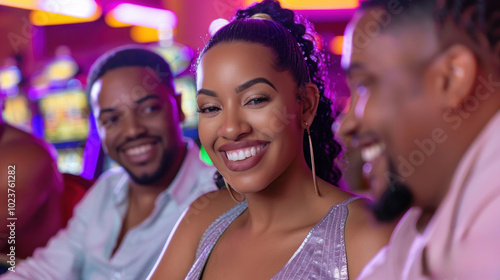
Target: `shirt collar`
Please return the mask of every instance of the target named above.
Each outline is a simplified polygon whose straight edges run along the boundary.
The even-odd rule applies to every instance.
[[[125,170],[121,167],[124,173],[118,181],[113,191],[115,203],[117,205],[122,203],[126,201],[129,187],[129,177]]]
[[[199,158],[200,151],[198,147],[191,138],[183,138],[187,149],[186,154],[180,167],[174,179],[166,190],[159,195],[156,202],[160,202],[166,199],[167,196],[172,196],[173,199],[179,204],[186,200],[191,190],[190,186],[194,185],[194,181],[196,180],[196,176],[193,176],[194,171],[200,170],[203,164]]]

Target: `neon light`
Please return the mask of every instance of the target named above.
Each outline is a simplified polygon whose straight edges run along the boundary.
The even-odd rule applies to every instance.
[[[111,27],[118,28],[131,26],[131,24],[126,23],[118,21],[117,21],[113,15],[113,14],[112,10],[111,12],[107,13],[104,18],[106,23]]]
[[[175,14],[171,11],[163,9],[152,8],[133,4],[124,3],[120,4],[110,11],[110,17],[113,17],[115,21],[132,25],[142,26],[147,27],[159,29],[172,29],[176,26],[177,22],[177,18]]]
[[[0,5],[8,6],[18,8],[32,10],[38,10],[50,13],[59,14],[75,17],[82,18],[89,18],[94,16],[98,10],[98,6],[94,0],[63,0],[65,1],[57,0],[0,0]]]
[[[94,15],[97,9],[97,3],[93,0],[67,0],[63,1],[59,0],[39,0],[39,9],[48,12],[70,16],[82,18],[88,18]]]
[[[100,18],[102,11],[100,7],[98,6],[95,13],[91,17],[85,18],[76,17],[59,14],[44,11],[36,10],[31,12],[29,17],[32,24],[40,26],[54,25],[67,24],[90,22],[94,21]]]
[[[338,55],[342,55],[343,45],[343,36],[336,36],[332,38],[329,43],[329,49],[333,54]]]
[[[38,1],[36,0],[0,0],[0,5],[18,8],[25,9],[37,9],[38,7]]]
[[[295,10],[325,10],[348,9],[353,9],[359,7],[359,0],[310,0],[306,1],[302,0],[280,0],[282,7]],[[245,0],[245,4],[246,6],[262,1],[258,0]]]
[[[138,26],[133,26],[130,30],[130,35],[132,39],[136,42],[141,43],[146,43],[159,41],[159,33],[158,29],[148,27]]]
[[[30,14],[30,20],[32,24],[42,26],[47,25],[68,24],[72,23],[89,22],[97,20],[101,15],[101,9],[94,0],[25,0],[0,0],[0,5],[8,6],[18,8],[33,10]]]

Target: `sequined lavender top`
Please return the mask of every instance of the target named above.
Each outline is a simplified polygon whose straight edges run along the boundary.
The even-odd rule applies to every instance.
[[[359,197],[351,197],[336,205],[332,206],[326,215],[309,232],[300,246],[287,263],[280,271],[270,279],[275,280],[306,279],[339,280],[348,280],[347,263],[345,248],[344,230],[348,212],[347,204]],[[206,263],[211,252],[217,241],[223,233],[235,219],[247,209],[247,204],[245,200],[222,215],[211,224],[203,235],[196,253],[196,260],[185,279],[190,280],[196,280],[200,279]]]

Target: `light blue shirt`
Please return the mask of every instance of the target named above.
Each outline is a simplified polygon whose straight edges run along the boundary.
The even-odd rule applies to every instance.
[[[102,280],[121,279],[145,279],[153,267],[161,252],[169,235],[183,211],[198,197],[205,193],[216,189],[213,179],[215,168],[204,164],[199,157],[199,150],[192,140],[188,140],[188,151],[180,169],[170,186],[157,197],[153,213],[144,221],[127,232],[118,250],[112,255],[122,224],[122,220],[127,211],[128,201],[129,177],[121,167],[104,173],[75,208],[75,212],[66,229],[61,230],[56,236],[51,239],[45,248],[37,249],[32,257],[16,265],[15,272],[2,275],[1,279],[59,279],[63,280],[80,279]]]

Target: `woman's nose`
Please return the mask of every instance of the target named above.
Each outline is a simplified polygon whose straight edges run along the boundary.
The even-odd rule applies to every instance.
[[[235,141],[241,139],[245,135],[251,132],[252,128],[244,112],[243,111],[244,109],[238,106],[228,106],[222,110],[222,115],[223,121],[221,127],[219,128],[218,135],[229,140]]]

